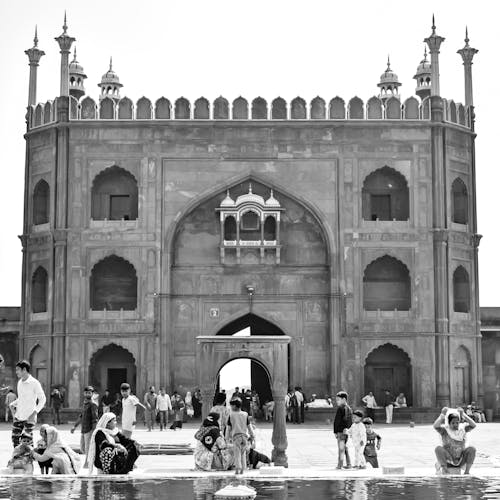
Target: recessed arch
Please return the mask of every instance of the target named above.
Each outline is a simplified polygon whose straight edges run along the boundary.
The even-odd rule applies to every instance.
[[[452,404],[457,405],[469,405],[472,399],[472,379],[471,375],[472,369],[471,356],[469,350],[464,345],[460,345],[453,354],[452,363],[453,363],[452,382]]]
[[[256,97],[252,102],[252,119],[268,119],[268,109],[266,100],[261,97]]]
[[[229,119],[229,104],[227,100],[222,96],[218,96],[213,103],[213,115],[214,119]]]
[[[28,358],[31,365],[31,369],[30,373],[40,382],[45,393],[48,394],[47,390],[48,388],[48,377],[49,363],[46,349],[38,342],[30,351],[29,358]]]
[[[285,335],[284,331],[276,324],[261,316],[253,313],[247,313],[236,318],[228,322],[217,331],[216,335],[223,335],[227,336],[232,335],[246,328],[250,328],[250,335],[274,335],[272,336],[281,335]]]
[[[43,266],[38,266],[32,276],[31,300],[32,312],[35,313],[47,312],[48,298],[48,274],[46,270]]]
[[[106,97],[100,101],[99,110],[99,118],[102,119],[115,119],[115,103],[112,98]]]
[[[152,119],[152,104],[149,99],[145,97],[141,97],[136,104],[136,119]]]
[[[138,283],[136,269],[130,262],[114,254],[104,258],[94,265],[91,272],[90,281],[90,308],[93,310],[135,310],[137,307],[137,285]]]
[[[118,107],[118,119],[127,119],[131,120],[133,117],[133,104],[131,100],[127,97],[123,97],[119,102]]]
[[[451,187],[452,197],[452,221],[458,224],[464,224],[464,225],[468,223],[468,191],[465,182],[461,178],[457,177],[453,182]]]
[[[271,119],[280,119],[287,120],[287,103],[283,98],[279,97],[272,101],[271,110]]]
[[[370,311],[382,310],[391,311],[395,310],[406,311],[411,308],[411,280],[408,268],[404,263],[397,259],[388,255],[384,255],[370,263],[364,270],[363,283],[363,310]]]
[[[138,188],[136,178],[127,170],[115,165],[113,165],[100,172],[94,179],[92,183],[91,196],[91,216],[93,220],[136,220],[138,216]]]
[[[49,222],[50,206],[50,188],[48,183],[43,179],[42,179],[37,182],[33,191],[32,220],[34,225],[44,224]]]
[[[393,220],[397,220],[404,221],[409,219],[409,193],[408,184],[406,178],[396,170],[387,166],[385,166],[370,173],[365,179],[363,183],[362,194],[362,209],[363,219],[375,221],[380,220],[384,221]]]
[[[195,101],[194,106],[194,119],[210,119],[210,104],[208,100],[204,97],[200,97]]]
[[[326,119],[326,109],[325,100],[318,96],[311,101],[310,108],[310,115],[311,119]]]
[[[455,270],[453,274],[453,297],[454,311],[457,312],[466,313],[470,312],[470,304],[471,300],[470,283],[469,275],[467,271],[463,266],[459,265]]]

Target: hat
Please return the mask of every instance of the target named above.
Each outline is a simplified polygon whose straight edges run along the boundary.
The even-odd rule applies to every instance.
[[[363,424],[367,425],[371,425],[373,424],[373,420],[369,417],[365,417],[362,422],[363,422]]]
[[[361,418],[365,417],[364,416],[363,412],[359,410],[355,410],[354,412],[353,410],[353,415],[355,415]]]

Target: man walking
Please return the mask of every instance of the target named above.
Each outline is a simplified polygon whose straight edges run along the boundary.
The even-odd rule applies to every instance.
[[[98,407],[95,403],[92,398],[94,388],[91,386],[86,386],[83,393],[84,399],[81,412],[78,418],[70,432],[73,434],[77,427],[81,424],[81,429],[80,450],[82,454],[85,454],[85,468],[87,465],[87,458],[89,450],[91,437],[99,418],[98,415]]]
[[[168,394],[166,394],[165,390],[162,386],[156,400],[156,408],[159,413],[160,421],[160,431],[167,428],[168,420],[168,412],[172,411],[172,407],[170,398]]]
[[[369,393],[362,398],[362,402],[366,405],[366,410],[367,418],[372,418],[370,419],[374,422],[375,421],[374,416],[374,410],[377,405],[376,402],[373,392],[370,391]]]
[[[146,425],[148,429],[148,432],[151,432],[154,427],[154,423],[156,418],[157,397],[154,386],[150,386],[144,397],[145,413]]]
[[[388,424],[392,424],[393,415],[394,401],[394,397],[388,389],[385,390],[384,399],[384,404],[386,415],[386,423]]]
[[[30,375],[31,364],[26,360],[22,360],[17,363],[15,368],[18,379],[17,391],[18,397],[11,405],[14,410],[14,417],[12,431],[12,440],[14,447],[18,446],[20,441],[20,437],[23,431],[31,435],[37,419],[37,414],[42,410],[46,403],[46,397],[41,386],[40,382]]]

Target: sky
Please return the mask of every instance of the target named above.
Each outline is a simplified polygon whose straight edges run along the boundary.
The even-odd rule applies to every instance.
[[[212,100],[222,94],[230,100],[240,95],[250,99],[260,95],[269,101],[278,96],[289,100],[299,95],[309,100],[317,95],[329,100],[337,94],[347,100],[356,95],[365,101],[377,92],[376,85],[390,55],[392,69],[399,75],[403,100],[414,94],[415,82],[412,78],[424,52],[423,39],[431,34],[431,14],[435,14],[437,33],[446,38],[440,53],[441,96],[460,102],[464,100],[463,65],[457,50],[464,46],[464,26],[468,25],[471,45],[479,50],[473,65],[474,95],[476,110],[476,150],[478,229],[483,236],[479,251],[480,281],[480,301],[482,306],[500,306],[500,299],[497,295],[499,234],[497,230],[499,210],[493,202],[497,199],[500,174],[496,164],[500,31],[498,27],[500,3],[492,1],[435,0],[403,1],[273,0],[176,0],[148,1],[124,0],[114,3],[91,0],[77,1],[0,1],[0,133],[3,156],[0,189],[0,213],[5,214],[0,239],[0,306],[18,306],[21,300],[21,245],[17,236],[22,233],[25,148],[24,138],[29,69],[25,50],[33,45],[34,26],[38,25],[39,47],[47,53],[41,60],[38,75],[38,102],[54,99],[59,89],[60,53],[54,38],[62,32],[63,16],[66,9],[70,35],[76,38],[78,58],[88,76],[86,84],[87,94],[98,98],[97,82],[108,67],[109,57],[113,55],[113,66],[124,86],[122,93],[135,100],[144,95],[154,100],[164,95],[172,101],[181,96],[193,99],[204,96]]]

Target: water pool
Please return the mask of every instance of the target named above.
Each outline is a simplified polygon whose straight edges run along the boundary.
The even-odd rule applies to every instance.
[[[325,480],[271,480],[265,481],[247,480],[246,484],[257,489],[257,499],[290,500],[366,500],[370,499],[389,500],[402,498],[420,500],[480,500],[500,499],[500,479],[491,479],[450,477],[446,478],[409,478]],[[65,478],[57,479],[53,476],[45,478],[36,477],[0,478],[0,499],[27,500],[71,500],[75,499],[104,500],[158,500],[162,499],[181,500],[213,500],[215,491],[234,482],[234,478],[165,479],[101,478]]]

